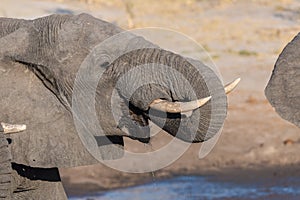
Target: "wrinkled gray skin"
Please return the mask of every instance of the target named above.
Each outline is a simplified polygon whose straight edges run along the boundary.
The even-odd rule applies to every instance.
[[[275,108],[277,113],[284,119],[289,121],[300,127],[300,34],[299,34],[286,46],[276,62],[272,75],[265,90],[265,94],[271,105]]]
[[[87,151],[80,142],[73,123],[72,112],[72,97],[74,80],[81,63],[96,45],[108,38],[123,31],[118,27],[85,14],[76,16],[70,15],[54,15],[34,20],[24,20],[0,18],[0,63],[3,68],[1,72],[0,88],[2,93],[0,119],[10,123],[24,123],[28,125],[27,131],[10,136],[12,140],[12,159],[16,180],[23,176],[30,183],[24,186],[26,191],[30,190],[33,183],[37,183],[30,175],[38,171],[42,174],[37,179],[43,182],[39,185],[35,186],[34,191],[40,191],[47,187],[42,184],[55,183],[59,184],[59,177],[57,169],[51,167],[67,167],[92,164],[97,162]],[[214,72],[201,63],[159,48],[145,48],[127,53],[112,62],[103,61],[99,66],[104,73],[98,84],[95,100],[95,106],[99,121],[105,135],[109,137],[116,146],[123,146],[123,135],[144,142],[149,142],[150,131],[147,126],[150,120],[170,134],[188,142],[202,142],[214,136],[222,127],[226,114],[226,98],[222,84]],[[145,76],[144,80],[148,77],[165,77],[169,80],[167,88],[160,85],[147,84],[137,90],[131,95],[128,89],[128,84],[116,85],[117,80],[124,74],[139,65],[148,63],[156,63],[169,66],[183,74],[194,90],[196,97],[188,90],[181,80],[176,79],[176,75],[169,72],[153,71],[152,76]],[[183,117],[179,114],[169,114],[165,116],[159,112],[149,112],[149,104],[156,99],[165,99],[171,101],[187,101],[212,95],[212,100],[192,113],[190,117]],[[125,110],[119,122],[114,122],[111,110],[111,96],[113,88],[117,89],[117,94],[121,100],[121,107]],[[99,151],[102,151],[103,159],[115,159],[122,156],[122,153],[109,151],[109,145],[101,144],[101,139],[97,138],[99,143]],[[129,41],[128,45],[135,42],[143,44],[152,44],[142,38],[137,37]],[[55,185],[56,190],[44,193],[51,199],[50,195],[62,193],[59,185]],[[21,169],[29,167],[27,174],[20,174]],[[42,168],[52,168],[52,178],[47,176],[49,169]],[[196,71],[192,64],[198,65],[200,72]],[[124,132],[120,128],[126,128],[129,132]],[[15,183],[12,190],[17,191]],[[132,79],[139,79],[142,77],[132,77]],[[126,112],[129,104],[129,114]],[[82,84],[82,91],[86,86]],[[196,131],[192,128],[196,124]],[[196,120],[200,117],[200,121]]]

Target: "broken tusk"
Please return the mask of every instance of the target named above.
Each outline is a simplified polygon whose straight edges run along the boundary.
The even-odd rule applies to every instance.
[[[224,87],[225,91],[226,94],[230,93],[238,84],[240,82],[241,78],[237,78],[237,79],[228,84]]]
[[[159,99],[155,100],[150,104],[150,108],[152,108],[161,111],[171,113],[180,113],[192,111],[202,106],[208,102],[211,98],[211,96],[204,98],[188,102],[170,102],[165,100]]]
[[[0,132],[3,132],[7,134],[10,133],[15,133],[20,132],[26,130],[26,125],[22,124],[23,125],[15,124],[10,124],[1,122],[0,125]]]

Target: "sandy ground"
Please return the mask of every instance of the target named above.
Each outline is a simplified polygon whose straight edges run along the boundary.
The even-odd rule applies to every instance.
[[[220,70],[225,82],[241,76],[242,80],[236,91],[229,96],[229,107],[228,114],[223,131],[215,147],[209,155],[202,159],[197,158],[201,144],[193,144],[185,154],[173,164],[163,169],[153,173],[141,174],[132,174],[120,172],[109,168],[101,164],[67,169],[61,169],[62,178],[68,194],[79,194],[89,191],[97,191],[129,186],[140,183],[178,174],[222,174],[229,177],[233,174],[243,180],[266,174],[270,176],[289,174],[300,174],[298,169],[300,145],[300,129],[279,117],[267,101],[263,92],[272,71],[275,62],[283,47],[300,31],[300,2],[295,0],[282,0],[278,1],[266,0],[241,1],[221,0],[204,1],[196,0],[172,1],[127,1],[128,10],[122,1],[88,1],[65,1],[1,0],[0,15],[8,17],[15,17],[32,18],[53,13],[76,13],[86,12],[103,19],[114,23],[126,29],[130,27],[145,27],[152,26],[169,28],[185,34],[193,38],[207,50]],[[126,140],[125,145],[127,149],[138,152],[145,150],[145,146],[134,141]],[[151,144],[154,148],[168,140],[168,136],[161,135],[152,139]],[[180,45],[180,41],[173,40],[174,46],[179,46],[178,51],[183,53],[189,51],[192,55],[195,50]]]

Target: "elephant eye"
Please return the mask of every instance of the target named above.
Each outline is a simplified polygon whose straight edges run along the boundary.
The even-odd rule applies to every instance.
[[[101,64],[100,63],[100,67],[106,68],[110,63],[106,61],[107,62],[105,62]]]

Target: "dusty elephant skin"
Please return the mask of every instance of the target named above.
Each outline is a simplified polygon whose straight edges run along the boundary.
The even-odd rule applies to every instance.
[[[286,46],[276,62],[271,78],[265,90],[266,96],[271,104],[276,110],[281,117],[291,122],[300,127],[300,64],[300,36],[299,34]]]
[[[72,114],[72,103],[73,85],[80,65],[95,46],[106,39],[124,31],[118,27],[85,14],[77,15],[53,15],[33,20],[27,20],[0,18],[0,77],[1,102],[0,119],[12,123],[22,122],[27,125],[27,130],[19,134],[10,135],[11,141],[11,152],[14,172],[12,176],[14,180],[13,193],[24,199],[29,198],[31,194],[38,194],[45,190],[48,195],[57,195],[63,199],[65,198],[60,182],[59,175],[56,167],[69,167],[97,163],[96,159],[92,157],[80,141],[75,129]],[[172,135],[188,142],[202,142],[214,136],[222,127],[226,114],[227,101],[223,85],[214,72],[200,62],[193,60],[159,48],[142,38],[130,35],[130,39],[119,45],[125,47],[135,44],[139,44],[143,47],[157,47],[137,49],[120,56],[115,60],[108,62],[104,60],[99,64],[99,68],[104,72],[99,82],[96,92],[96,109],[98,118],[105,135],[117,146],[123,147],[123,135],[144,142],[149,142],[150,133],[147,127],[150,120]],[[151,77],[146,74],[148,70],[144,71],[143,82],[152,77],[162,77],[162,80],[167,80],[167,88],[159,84],[147,84],[140,87],[132,94],[128,88],[131,81],[141,79],[141,77],[131,77],[127,84],[118,85],[117,82],[120,77],[141,64],[150,64],[154,68],[153,64],[166,65],[179,72],[190,83],[195,95],[172,73],[165,71],[152,70]],[[161,99],[171,102],[187,102],[203,98],[211,96],[211,100],[199,108],[192,111],[190,116],[184,117],[179,113],[168,113],[165,118],[159,111],[149,112],[149,106],[154,100]],[[110,105],[113,89],[116,89],[122,107],[130,112],[124,112],[119,122],[114,122]],[[116,159],[122,156],[122,152],[111,152],[108,145],[100,141],[101,137],[95,136],[104,159]],[[195,69],[194,65],[199,65],[200,72]],[[196,130],[190,128],[192,124],[196,124]],[[82,83],[82,90],[89,87]],[[20,182],[22,189],[16,189]],[[128,129],[124,133],[123,128]]]

